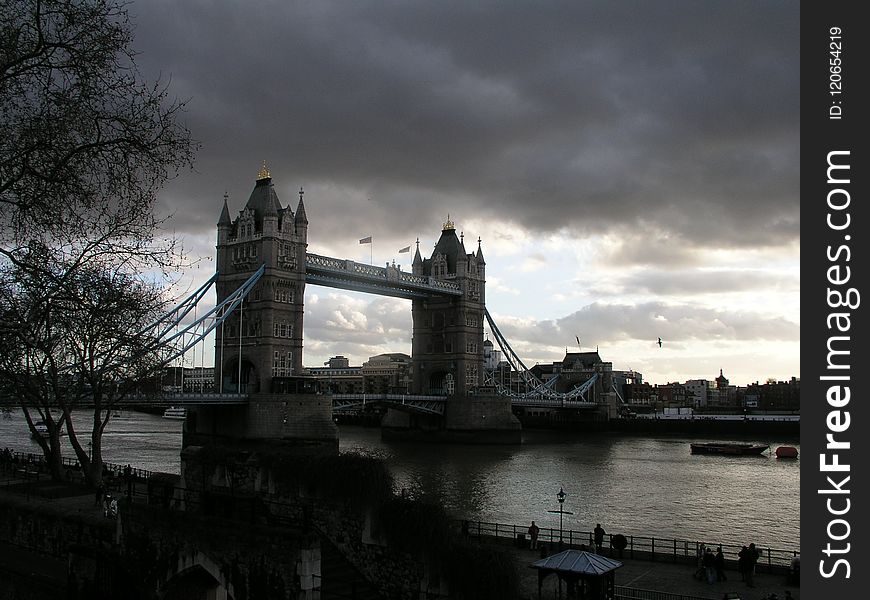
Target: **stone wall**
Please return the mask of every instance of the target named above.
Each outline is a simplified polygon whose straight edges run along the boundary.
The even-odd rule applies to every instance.
[[[416,599],[430,588],[430,571],[423,556],[415,556],[391,548],[378,532],[377,503],[338,497],[323,490],[314,489],[308,482],[289,480],[271,464],[268,455],[275,447],[246,448],[189,447],[182,452],[184,480],[184,505],[189,512],[205,512],[234,518],[248,517],[257,523],[291,525],[304,532],[316,533],[324,544],[330,544],[359,574],[361,578],[392,598]],[[300,460],[307,460],[302,453],[295,455]],[[436,581],[434,591],[441,591]],[[331,574],[324,572],[322,577],[327,578]],[[294,460],[284,455],[283,460]]]
[[[0,497],[0,543],[31,554],[39,561],[55,558],[63,559],[73,574],[66,584],[69,598],[122,597],[150,597],[154,591],[165,595],[192,573],[197,571],[197,590],[224,591],[210,597],[224,597],[230,593],[235,600],[271,600],[275,598],[315,598],[320,561],[320,539],[318,535],[292,528],[256,524],[154,508],[144,504],[121,505],[119,520],[107,519],[95,508],[93,513],[64,509],[63,505],[31,504],[23,497],[3,493]]]
[[[332,404],[330,396],[317,394],[253,394],[246,405],[204,406],[192,408],[186,424],[184,445],[202,443],[203,438],[232,438],[254,440],[268,439],[294,441],[305,444],[318,444],[338,449],[338,430],[332,418]]]

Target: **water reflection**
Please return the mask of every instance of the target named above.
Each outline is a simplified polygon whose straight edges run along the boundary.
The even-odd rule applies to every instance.
[[[522,446],[452,446],[383,442],[377,429],[341,426],[341,449],[375,450],[385,456],[399,486],[438,499],[457,516],[520,525],[535,519],[542,527],[558,527],[558,515],[546,512],[558,509],[556,494],[562,485],[567,495],[564,508],[576,514],[565,517],[564,528],[589,531],[600,521],[609,532],[743,544],[750,541],[788,550],[799,546],[799,460],[781,461],[771,456],[775,446],[792,442],[774,439],[752,440],[771,445],[771,452],[760,456],[734,457],[690,454],[688,438],[653,438],[526,431]]]

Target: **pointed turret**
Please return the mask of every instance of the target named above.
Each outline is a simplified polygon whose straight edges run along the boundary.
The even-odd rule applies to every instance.
[[[255,186],[249,198],[245,208],[253,210],[255,220],[259,225],[264,217],[273,217],[277,220],[278,215],[283,209],[272,184],[272,180],[271,175],[264,162],[263,166],[260,170],[258,174]]]
[[[484,265],[486,264],[482,251],[481,243],[481,239],[479,236],[478,241],[478,247],[476,255],[477,260],[479,265]]]
[[[224,197],[224,201],[221,213],[217,225],[217,244],[219,247],[227,244],[229,239],[230,233],[232,229],[232,222],[229,215],[228,202],[228,195],[225,191]],[[221,256],[218,252],[218,261],[221,262]],[[220,269],[223,265],[218,263],[217,268]]]
[[[433,262],[440,253],[446,262],[447,270],[445,274],[455,274],[457,271],[457,263],[459,259],[466,259],[462,244],[456,234],[454,223],[450,220],[449,215],[443,226],[441,236],[435,247],[431,257]]]
[[[217,223],[218,227],[230,227],[232,224],[229,213],[228,206],[228,195],[225,191],[224,197],[224,201],[222,210],[219,219]]]
[[[423,271],[423,261],[419,250],[419,246],[420,242],[418,237],[416,243],[416,249],[414,258],[412,264],[412,273],[416,275],[422,275]]]
[[[307,234],[308,220],[303,201],[304,189],[300,186],[299,195],[299,201],[294,221],[294,228],[296,233],[306,238],[307,238]]]

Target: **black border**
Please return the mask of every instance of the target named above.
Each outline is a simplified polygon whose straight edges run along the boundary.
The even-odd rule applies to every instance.
[[[838,264],[851,266],[851,280],[842,287],[853,287],[865,293],[866,237],[870,236],[870,222],[867,215],[868,163],[865,138],[869,135],[867,113],[870,109],[866,80],[870,63],[867,40],[870,35],[870,24],[858,15],[862,3],[838,0],[831,2],[805,2],[801,8],[801,300],[802,311],[801,360],[802,389],[801,405],[801,592],[805,598],[866,598],[870,578],[869,541],[864,523],[868,504],[866,490],[866,448],[861,436],[870,433],[862,375],[862,344],[866,342],[866,308],[862,303],[870,303],[870,296],[861,297],[862,304],[850,312],[850,380],[851,400],[845,408],[850,414],[850,427],[836,438],[851,442],[851,449],[841,452],[840,462],[849,464],[850,511],[842,517],[850,523],[850,537],[833,545],[850,543],[849,552],[838,556],[847,560],[851,569],[847,579],[843,564],[830,579],[821,576],[821,560],[829,571],[836,557],[828,558],[823,552],[828,542],[827,526],[833,517],[824,503],[829,496],[818,491],[830,487],[825,478],[832,474],[820,471],[820,454],[825,452],[829,405],[825,395],[831,383],[819,379],[827,373],[828,337],[837,333],[828,331],[827,316],[832,311],[827,302],[827,269],[833,264],[827,257],[827,247],[849,244],[852,260]],[[827,194],[834,186],[827,183],[828,152],[848,149],[851,178],[849,185],[851,224],[848,231],[834,231],[827,226]],[[830,27],[842,28],[842,95],[832,96],[830,92]],[[829,109],[839,99],[843,118],[836,120],[829,118]]]

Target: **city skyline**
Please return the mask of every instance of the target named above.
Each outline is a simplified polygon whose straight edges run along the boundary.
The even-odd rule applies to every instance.
[[[513,5],[331,3],[291,6],[269,2],[253,5],[154,2],[131,4],[139,66],[147,78],[161,76],[179,98],[188,99],[187,125],[202,143],[194,173],[183,173],[161,192],[161,205],[198,267],[180,277],[179,290],[206,279],[213,264],[215,226],[226,191],[232,217],[243,207],[265,159],[282,203],[296,207],[298,189],[304,186],[311,252],[383,265],[394,260],[408,270],[418,236],[423,257],[430,253],[448,213],[472,250],[480,236],[487,261],[487,307],[526,365],[559,360],[568,351],[596,349],[619,370],[637,370],[653,383],[715,377],[720,368],[738,385],[799,376],[799,184],[798,7],[771,2],[701,4],[692,2]],[[410,302],[307,286],[303,364],[315,366],[340,353],[357,363],[382,352],[410,352]]]

